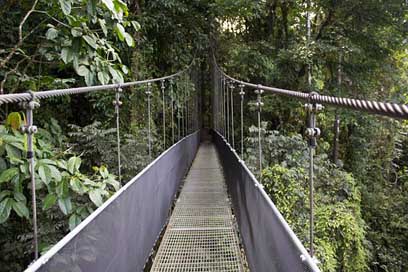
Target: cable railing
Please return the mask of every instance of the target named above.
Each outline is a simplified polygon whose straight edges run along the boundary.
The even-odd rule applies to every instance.
[[[330,106],[346,108],[370,113],[400,119],[408,119],[408,104],[401,104],[375,101],[371,100],[359,99],[344,97],[321,95],[316,92],[309,92],[309,93],[284,89],[280,88],[265,86],[258,84],[254,84],[236,79],[228,75],[216,64],[216,68],[223,77],[231,83],[234,83],[238,85],[243,85],[243,87],[248,87],[252,89],[265,91],[265,92],[278,95],[290,97],[302,100],[309,103],[319,103]]]
[[[261,115],[264,104],[262,100],[264,94],[272,94],[291,98],[306,102],[305,108],[308,113],[306,135],[308,140],[309,156],[309,224],[310,228],[309,235],[309,242],[310,244],[309,253],[312,259],[306,258],[306,260],[311,266],[316,267],[317,260],[314,255],[314,155],[317,144],[317,139],[320,135],[320,130],[317,126],[316,115],[323,109],[323,105],[339,108],[343,108],[399,119],[408,120],[408,105],[344,97],[340,97],[321,95],[316,92],[302,92],[256,84],[237,79],[229,75],[220,68],[215,57],[213,55],[214,77],[213,117],[213,125],[215,129],[230,145],[234,151],[236,147],[235,144],[234,101],[234,90],[238,87],[240,100],[240,138],[240,152],[241,160],[245,166],[243,159],[244,151],[244,112],[245,90],[253,91],[256,96],[256,101],[251,105],[255,106],[257,114],[257,157],[258,179],[262,182],[263,163],[261,125],[262,122]],[[296,235],[293,239],[297,240]],[[314,260],[312,264],[310,260]]]
[[[160,83],[162,110],[161,116],[162,116],[163,150],[166,150],[166,105],[170,104],[171,110],[171,134],[172,144],[189,134],[189,133],[198,129],[200,125],[198,122],[198,100],[190,97],[188,87],[186,83],[188,75],[194,65],[195,59],[190,64],[183,69],[173,74],[157,78],[121,83],[94,86],[80,87],[42,91],[21,93],[5,94],[0,95],[0,106],[13,103],[20,103],[21,107],[26,111],[26,122],[20,129],[21,132],[27,135],[27,158],[29,166],[32,200],[33,243],[35,260],[39,258],[38,237],[37,206],[36,201],[35,162],[33,136],[38,130],[33,121],[34,110],[40,107],[39,100],[60,96],[73,95],[105,91],[115,91],[115,98],[113,102],[116,118],[116,132],[118,179],[120,183],[122,178],[120,126],[120,108],[122,104],[123,89],[128,87],[145,85],[146,89],[145,93],[147,100],[147,134],[147,140],[149,159],[152,162],[152,115],[151,98],[153,94],[152,89],[152,83],[158,82]],[[175,95],[174,86],[175,80],[179,80],[184,81],[177,95]],[[166,82],[168,82],[167,86],[169,101],[166,101]],[[189,122],[187,118],[189,115],[194,116]],[[175,127],[177,127],[178,135],[175,135]],[[191,104],[190,109],[187,105]]]

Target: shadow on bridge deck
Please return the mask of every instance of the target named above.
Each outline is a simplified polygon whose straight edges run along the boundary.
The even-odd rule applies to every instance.
[[[227,193],[221,164],[218,159],[215,147],[211,142],[205,141],[201,145],[186,179],[156,256],[153,263],[151,271],[243,271],[240,248],[238,239],[234,224],[230,203]]]

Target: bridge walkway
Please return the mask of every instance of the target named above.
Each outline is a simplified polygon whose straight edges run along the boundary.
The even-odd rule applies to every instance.
[[[243,271],[240,247],[229,200],[221,165],[219,161],[215,147],[211,142],[203,142],[200,147],[188,174],[185,179],[183,187],[154,260],[151,271],[235,271]]]

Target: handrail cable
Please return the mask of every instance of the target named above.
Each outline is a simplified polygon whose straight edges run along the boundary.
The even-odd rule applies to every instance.
[[[369,113],[401,119],[408,119],[408,104],[400,104],[361,99],[356,99],[345,97],[340,97],[324,95],[321,95],[315,92],[309,93],[302,92],[279,88],[260,85],[261,84],[255,84],[239,80],[232,77],[227,74],[220,68],[215,59],[215,67],[224,77],[238,84],[241,84],[247,87],[264,90],[266,92],[284,96],[293,97],[311,103],[319,103],[328,105],[356,110]]]
[[[166,76],[158,78],[149,79],[130,82],[109,84],[105,85],[101,85],[82,87],[69,88],[65,89],[58,89],[45,91],[41,91],[35,92],[35,99],[44,99],[52,97],[67,95],[86,93],[90,92],[106,90],[111,90],[149,83],[158,82],[177,77],[181,75],[187,71],[191,68],[195,60],[194,58],[187,67],[181,70],[176,73]],[[30,93],[15,93],[13,94],[4,94],[0,95],[0,105],[11,103],[26,102],[30,101],[32,97]]]

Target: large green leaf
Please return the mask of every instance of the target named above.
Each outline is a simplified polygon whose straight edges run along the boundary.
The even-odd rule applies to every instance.
[[[126,32],[123,26],[119,23],[117,23],[115,27],[115,30],[118,37],[120,41],[124,41]]]
[[[22,158],[22,157],[21,153],[19,149],[10,144],[6,144],[5,147],[7,155],[10,159],[17,159],[17,160]]]
[[[106,21],[103,19],[99,19],[98,22],[99,20],[99,24],[105,36],[109,35],[108,34],[108,31],[106,25]]]
[[[62,10],[65,15],[69,15],[71,12],[71,0],[59,0],[60,6]]]
[[[106,72],[100,71],[99,73],[98,71],[97,77],[98,75],[98,80],[104,85],[108,83],[109,83],[110,77],[108,73]]]
[[[75,27],[71,29],[71,33],[73,37],[81,37],[82,35],[82,28],[78,27]]]
[[[69,226],[70,230],[73,230],[80,222],[81,224],[81,219],[78,215],[74,213],[74,214],[71,215],[69,219]]]
[[[96,49],[98,48],[96,40],[94,37],[88,35],[84,35],[82,38],[87,42],[87,44],[91,46],[92,48]]]
[[[114,4],[112,0],[102,0],[102,4],[103,2],[107,8],[111,11],[114,11]]]
[[[75,177],[74,177],[70,179],[70,185],[73,191],[74,191],[82,195],[85,192],[83,187],[84,187],[79,179]]]
[[[64,47],[61,52],[61,59],[65,62],[63,63],[67,64],[73,60],[73,52],[71,48]]]
[[[64,198],[68,196],[69,192],[68,182],[65,180],[63,180],[57,185],[56,190],[57,195],[61,198]]]
[[[53,194],[48,194],[43,201],[43,210],[47,210],[53,206],[54,206],[54,205],[57,200],[57,196]]]
[[[112,77],[112,79],[114,83],[123,83],[124,80],[122,75],[120,71],[118,71],[112,67],[110,65],[109,67],[109,71]]]
[[[46,210],[50,208],[55,204],[57,199],[56,195],[51,193],[50,195],[49,193],[43,201],[43,210]]]
[[[49,40],[53,40],[58,37],[58,30],[52,27],[53,28],[49,28],[46,33],[46,38]]]
[[[72,205],[71,200],[68,196],[67,198],[63,198],[58,200],[58,203],[61,210],[65,215],[67,215],[71,212],[72,208]]]
[[[125,33],[125,40],[128,46],[130,47],[134,47],[135,45],[134,39],[132,37],[129,33]]]
[[[5,198],[6,196],[10,196],[11,195],[11,191],[7,190],[3,190],[5,191],[1,191],[0,194],[0,201],[4,200],[2,199]]]
[[[52,177],[58,182],[62,180],[61,172],[54,166],[52,165],[47,165],[48,169],[49,168],[51,176]]]
[[[25,195],[19,192],[14,192],[14,199],[17,201],[21,202],[25,204],[27,203],[27,200],[25,196],[23,196]]]
[[[49,184],[51,176],[51,172],[47,165],[40,165],[38,169],[38,173],[43,183],[48,184]]]
[[[0,224],[5,222],[8,218],[14,202],[14,200],[10,198],[7,198],[0,202]]]
[[[83,65],[79,66],[79,67],[77,71],[77,74],[84,77],[87,76],[87,75],[90,71],[89,70],[86,66]]]
[[[8,182],[9,181],[13,178],[19,174],[19,172],[18,168],[14,167],[12,168],[10,168],[4,171],[0,174],[0,184],[4,182]]]
[[[103,200],[101,194],[102,193],[98,190],[93,190],[89,192],[89,196],[92,202],[98,207],[99,207],[103,204]]]
[[[17,214],[18,216],[23,217],[28,219],[29,217],[29,211],[25,203],[24,203],[20,201],[14,201],[13,204],[13,209]]]
[[[73,156],[68,161],[67,165],[67,169],[71,174],[75,174],[79,169],[81,164],[81,159],[79,157]]]
[[[7,117],[6,124],[12,128],[14,130],[19,130],[23,123],[21,116],[19,112],[11,112]]]
[[[87,86],[92,86],[94,84],[95,80],[95,76],[94,72],[89,72],[89,73],[85,75],[85,82]]]

